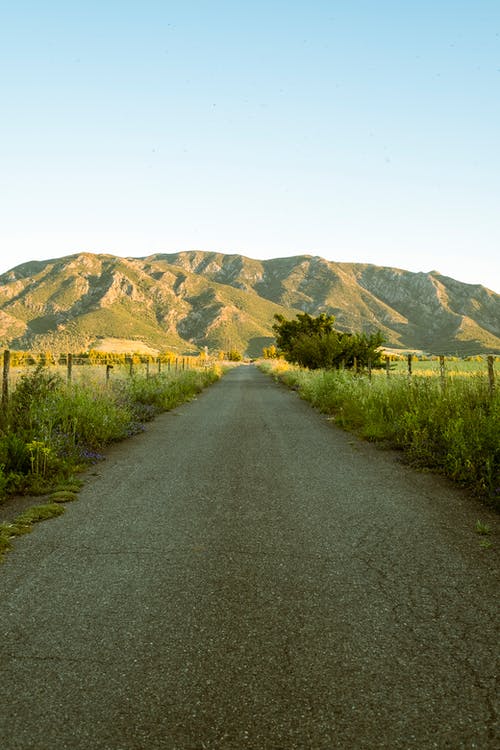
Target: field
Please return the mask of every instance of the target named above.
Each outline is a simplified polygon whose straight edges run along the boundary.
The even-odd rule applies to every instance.
[[[440,471],[453,480],[469,488],[496,507],[500,507],[500,387],[493,387],[485,361],[465,362],[454,360],[446,363],[443,377],[438,362],[412,362],[412,376],[408,375],[407,362],[395,362],[388,375],[385,370],[374,371],[371,376],[344,371],[304,370],[280,360],[269,360],[261,363],[262,369],[299,392],[300,396],[331,417],[333,422],[345,429],[352,430],[362,437],[403,451],[408,461],[416,466]]]
[[[479,356],[466,359],[462,359],[455,357],[445,357],[444,364],[446,375],[451,377],[458,376],[480,375],[486,377],[488,372],[487,358]],[[438,357],[432,358],[417,358],[412,358],[411,366],[413,374],[421,376],[440,376],[440,362]],[[408,374],[408,365],[407,358],[403,358],[391,361],[391,372],[398,374]],[[500,362],[500,358],[496,357],[497,368]]]

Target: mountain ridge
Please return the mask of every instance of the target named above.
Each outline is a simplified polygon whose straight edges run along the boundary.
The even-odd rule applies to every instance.
[[[228,254],[205,251],[184,251],[176,253],[157,253],[138,258],[83,252],[54,259],[25,262],[0,275],[0,339],[5,347],[24,349],[54,348],[71,351],[89,348],[102,339],[125,339],[161,350],[193,351],[206,346],[211,350],[236,348],[256,357],[273,340],[272,325],[275,313],[291,317],[302,311],[315,315],[324,312],[335,316],[338,329],[371,332],[381,329],[388,347],[451,354],[500,353],[500,296],[482,285],[463,283],[436,271],[415,273],[398,268],[362,263],[341,263],[308,254],[259,261],[240,254]]]

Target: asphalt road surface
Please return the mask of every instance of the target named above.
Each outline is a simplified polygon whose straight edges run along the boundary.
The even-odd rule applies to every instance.
[[[488,520],[485,509],[438,477],[410,470],[392,452],[381,451],[332,426],[323,416],[252,366],[238,367],[194,401],[158,418],[143,434],[113,448],[63,517],[44,523],[18,541],[0,569],[0,745],[3,750],[218,750],[285,750],[474,748],[498,750],[498,632],[496,548],[482,549],[474,527],[478,514]]]

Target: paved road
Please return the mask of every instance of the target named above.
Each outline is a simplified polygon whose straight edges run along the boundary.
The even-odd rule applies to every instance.
[[[475,748],[499,748],[495,678],[498,673],[495,550],[481,550],[473,527],[481,508],[438,478],[406,469],[391,453],[382,452],[338,430],[296,396],[249,366],[234,370],[195,401],[157,419],[144,434],[114,448],[63,517],[43,524],[19,542],[0,569],[0,744],[3,750],[216,750],[285,750]]]

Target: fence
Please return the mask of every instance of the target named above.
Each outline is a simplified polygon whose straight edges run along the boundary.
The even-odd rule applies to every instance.
[[[495,360],[499,358],[488,354],[485,359],[479,356],[473,360],[460,360],[456,357],[446,358],[443,354],[431,360],[423,360],[416,358],[413,354],[408,354],[403,362],[399,361],[399,365],[404,364],[404,369],[400,367],[394,372],[395,365],[394,360],[389,356],[385,356],[385,372],[388,378],[394,375],[405,374],[410,381],[413,377],[424,376],[434,376],[440,378],[441,388],[445,390],[447,381],[450,376],[476,376],[483,377],[487,375],[490,393],[493,394],[495,387]],[[368,365],[368,375],[371,380],[373,371],[369,360]]]
[[[53,370],[66,379],[68,383],[86,381],[97,385],[108,383],[111,377],[131,377],[141,375],[147,378],[163,372],[174,373],[211,366],[214,361],[203,355],[197,356],[179,356],[168,354],[155,357],[141,354],[85,353],[76,355],[72,353],[53,354],[45,352],[40,354],[28,352],[19,352],[6,349],[2,354],[2,406],[7,403],[10,391],[22,375],[38,366],[42,365]]]

